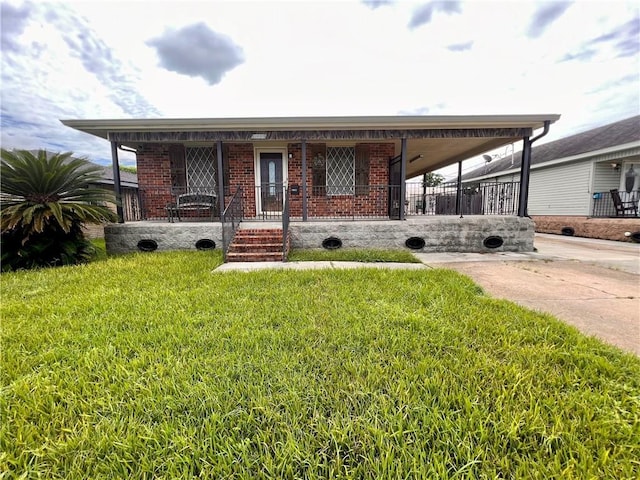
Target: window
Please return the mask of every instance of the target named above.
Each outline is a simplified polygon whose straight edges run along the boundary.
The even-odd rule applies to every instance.
[[[187,185],[190,193],[209,193],[216,192],[216,156],[212,147],[186,147],[186,169]]]
[[[369,144],[357,144],[353,147],[327,147],[323,144],[310,145],[312,164],[312,191],[314,196],[334,195],[350,195],[365,196],[370,194],[369,177],[370,164],[369,157],[370,151]]]
[[[353,195],[355,184],[355,147],[327,147],[326,174],[327,195]]]

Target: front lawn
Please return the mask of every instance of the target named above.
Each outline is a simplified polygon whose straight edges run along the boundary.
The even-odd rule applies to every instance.
[[[343,249],[331,250],[309,249],[294,249],[289,252],[288,261],[344,261],[367,262],[367,263],[376,262],[409,263],[421,263],[418,259],[408,251],[398,250],[366,249]]]
[[[486,296],[469,279],[449,270],[397,271],[371,269],[210,273],[221,260],[218,252],[173,252],[125,255],[82,266],[2,274],[2,386],[0,435],[0,469],[7,477],[84,479],[89,478],[444,478],[638,478],[640,452],[640,360],[587,337],[551,318]]]

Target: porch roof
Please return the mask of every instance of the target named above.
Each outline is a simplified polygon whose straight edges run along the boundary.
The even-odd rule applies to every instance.
[[[553,123],[561,117],[556,114],[531,115],[441,116],[375,116],[309,117],[231,118],[76,120],[61,120],[64,125],[132,148],[146,142],[178,142],[182,143],[219,141],[263,143],[308,141],[338,144],[350,141],[370,142],[383,140],[396,143],[396,154],[400,153],[401,138],[407,138],[407,178],[441,168],[532,135],[534,130],[543,127],[545,122]]]

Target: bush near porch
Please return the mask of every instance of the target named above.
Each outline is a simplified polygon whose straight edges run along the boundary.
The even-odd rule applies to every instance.
[[[119,256],[81,266],[2,274],[2,318],[0,468],[8,477],[83,478],[562,478],[637,478],[640,449],[640,360],[584,335],[552,318],[486,296],[468,278],[447,270],[397,271],[371,269],[291,272],[211,273],[221,259],[218,252],[173,252]]]

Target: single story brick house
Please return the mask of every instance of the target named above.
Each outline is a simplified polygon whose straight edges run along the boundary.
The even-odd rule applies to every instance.
[[[524,165],[530,163],[531,137],[536,129],[544,128],[544,134],[560,115],[493,115],[489,116],[403,116],[250,118],[92,120],[62,120],[65,125],[111,141],[114,170],[118,164],[118,149],[135,150],[143,216],[148,225],[131,228],[151,228],[148,222],[155,222],[159,229],[179,228],[182,234],[195,225],[181,221],[187,219],[206,221],[210,232],[218,228],[226,252],[234,237],[238,222],[280,222],[295,245],[309,246],[305,239],[320,237],[338,231],[370,231],[371,222],[376,221],[375,231],[394,232],[400,224],[385,222],[407,222],[406,179],[450,165],[518,140],[525,140]],[[526,222],[528,168],[524,170],[517,212],[513,212],[514,221]],[[457,213],[463,214],[463,186],[459,181],[452,193],[456,197]],[[461,251],[477,248],[462,242],[456,245],[447,240],[450,248]],[[503,247],[509,249],[532,248],[532,242],[527,241]],[[385,247],[399,246],[399,240],[383,235]],[[370,247],[381,236],[365,233]],[[129,249],[121,242],[116,249],[114,232],[114,251]],[[225,234],[225,224],[231,222],[234,230]],[[422,249],[430,249],[429,239],[424,239]],[[182,204],[185,198],[203,205]],[[457,237],[462,226],[449,229]],[[346,246],[363,246],[348,240]],[[302,232],[316,230],[316,236]],[[438,249],[445,248],[438,239]]]

